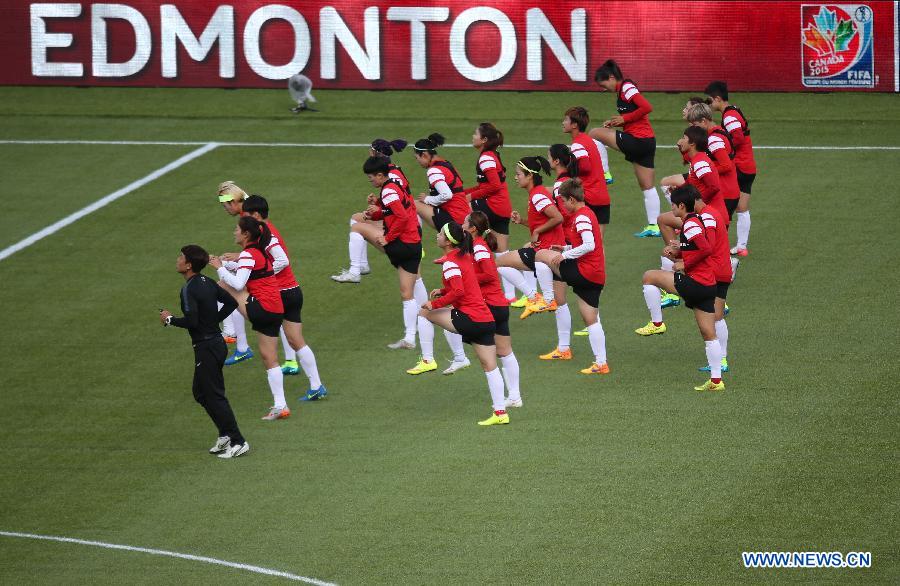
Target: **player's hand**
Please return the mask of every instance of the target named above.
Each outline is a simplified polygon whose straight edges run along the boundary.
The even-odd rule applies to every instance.
[[[558,273],[558,270],[560,265],[563,260],[565,260],[563,256],[560,254],[551,259],[549,263],[547,263],[549,267],[556,269]]]
[[[377,202],[377,197],[375,194],[371,193],[367,195],[367,204],[371,206],[376,204]]]
[[[684,262],[681,260],[674,262],[674,267],[673,267],[675,271],[683,271],[684,269]]]
[[[532,244],[536,245],[540,243],[540,238],[541,234],[537,231],[536,230],[532,232],[531,238]]]
[[[220,268],[223,266],[222,259],[221,257],[214,256],[210,256],[209,263],[209,265],[216,269]]]
[[[159,314],[161,324],[165,326],[166,324],[166,319],[170,317],[172,317],[172,315],[169,311],[165,310],[161,310]]]
[[[383,247],[387,245],[388,242],[386,240],[384,236],[377,236],[375,240],[377,244]]]
[[[235,262],[237,261],[240,255],[240,253],[236,253],[230,252],[232,253],[226,253],[222,254],[220,258],[224,261],[228,261]]]
[[[605,128],[609,128],[613,125],[612,124],[611,120],[607,120],[602,123],[602,127]]]
[[[419,316],[423,317],[427,317],[428,313],[433,310],[432,303],[429,301],[427,302],[421,306],[421,308],[419,312]]]
[[[368,215],[370,217],[374,215],[380,208],[377,205],[373,204],[368,206],[364,213]]]
[[[425,198],[426,198],[428,194],[424,193],[420,193],[415,199],[417,200],[415,201],[423,202],[424,204]]]
[[[510,220],[514,223],[519,224],[523,224],[521,216],[518,211],[514,210],[513,210],[511,214]]]
[[[620,115],[616,115],[611,118],[608,122],[610,127],[618,127],[623,126],[625,122],[623,117]]]
[[[442,294],[441,289],[435,289],[429,292],[429,299],[435,299],[441,296],[442,296]]]

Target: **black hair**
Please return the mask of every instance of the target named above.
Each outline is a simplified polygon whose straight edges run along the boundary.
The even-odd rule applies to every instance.
[[[590,121],[588,110],[586,108],[579,106],[573,107],[566,110],[565,115],[573,122],[577,125],[580,131],[584,132]]]
[[[437,148],[441,146],[445,143],[445,139],[440,133],[432,133],[426,138],[420,139],[413,145],[417,153],[427,152],[433,155],[437,155]]]
[[[389,173],[389,162],[384,156],[372,156],[366,160],[363,166],[363,172],[368,175],[372,175],[380,173],[386,175]]]
[[[710,105],[712,100],[710,98],[706,98],[698,96],[693,96],[688,99],[688,105],[702,104],[700,103]]]
[[[573,178],[565,181],[559,188],[559,196],[568,199],[574,199],[580,202],[584,202],[584,192],[582,180],[579,178]]]
[[[491,122],[483,122],[478,125],[477,130],[479,135],[487,140],[483,146],[482,151],[497,151],[504,143],[503,133]]]
[[[671,203],[674,205],[683,204],[688,212],[693,212],[694,210],[695,201],[702,198],[700,193],[692,184],[684,184],[670,191]]]
[[[496,237],[490,227],[490,222],[488,216],[482,211],[475,210],[470,213],[468,217],[469,224],[474,227],[477,233],[481,235],[492,252],[498,251],[498,245]]]
[[[533,157],[523,157],[518,163],[519,168],[523,168],[523,171],[527,173],[532,177],[533,183],[535,186],[542,185],[541,171],[550,176],[552,169],[547,159],[541,156],[537,156]]]
[[[267,219],[269,214],[269,207],[266,199],[258,194],[252,194],[243,201],[242,211],[246,214],[257,213],[264,219]]]
[[[199,273],[207,266],[209,259],[209,255],[207,251],[198,245],[190,244],[181,248],[181,253],[184,257],[186,262],[190,264],[192,273]]]
[[[271,241],[272,236],[271,232],[265,222],[261,222],[249,216],[241,216],[238,222],[238,225],[241,231],[250,234],[250,240],[249,246],[259,249],[265,255],[265,250]]]
[[[572,155],[569,145],[558,143],[550,146],[549,151],[550,157],[557,160],[566,167],[566,170],[570,177],[578,177],[578,167],[577,158]]]
[[[377,153],[389,159],[393,153],[403,151],[406,147],[408,143],[402,139],[394,139],[392,142],[385,139],[378,138],[371,143],[370,148]]]
[[[691,126],[685,129],[684,134],[688,139],[689,143],[694,144],[698,152],[706,151],[707,145],[708,134],[706,130],[699,126]]]
[[[444,225],[449,232],[453,239],[459,243],[452,245],[463,254],[473,254],[473,242],[471,234],[464,230],[460,224],[451,221]]]
[[[727,102],[728,100],[728,90],[726,82],[717,80],[709,83],[703,92],[712,98],[718,97]]]
[[[610,59],[606,61],[596,70],[594,78],[595,82],[603,81],[613,76],[617,81],[623,81],[623,75],[618,64],[614,60]]]

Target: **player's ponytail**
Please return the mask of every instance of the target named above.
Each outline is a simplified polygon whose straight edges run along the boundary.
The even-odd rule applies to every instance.
[[[497,151],[504,143],[503,133],[491,122],[482,122],[477,128],[478,134],[486,140],[486,141],[482,148],[482,152],[487,151]]]
[[[271,232],[266,223],[261,222],[250,216],[241,216],[237,224],[242,232],[248,234],[249,238],[249,246],[256,248],[265,253],[266,247],[270,244],[272,236]]]
[[[431,133],[428,137],[418,140],[414,145],[414,150],[419,154],[424,153],[428,153],[432,155],[437,155],[437,148],[441,146],[445,143],[445,138],[440,133]]]
[[[572,155],[569,145],[558,143],[550,146],[549,153],[551,158],[559,161],[562,165],[566,167],[566,171],[570,177],[578,177],[578,167],[577,158]]]
[[[492,252],[498,251],[498,245],[496,237],[490,227],[490,223],[486,214],[481,211],[472,211],[468,217],[469,226],[470,224],[482,238]]]
[[[624,78],[620,68],[615,60],[609,59],[602,64],[596,71],[594,76],[595,82],[605,81],[611,77],[613,77],[618,81],[622,81]]]
[[[541,171],[549,176],[551,173],[551,168],[547,159],[541,156],[534,157],[524,157],[517,162],[517,166],[523,170],[526,174],[530,175],[535,186],[542,185]]]
[[[371,151],[377,155],[377,153],[389,159],[393,153],[400,152],[404,150],[408,143],[402,139],[394,139],[392,142],[385,139],[379,138],[373,141],[370,146]]]
[[[444,225],[442,230],[452,245],[463,254],[473,254],[473,242],[471,234],[463,229],[460,224],[451,221]]]

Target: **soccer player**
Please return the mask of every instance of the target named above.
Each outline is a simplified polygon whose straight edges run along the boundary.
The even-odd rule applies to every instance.
[[[528,209],[527,218],[522,218],[516,210],[512,212],[511,219],[515,224],[527,225],[530,233],[529,245],[518,250],[516,254],[507,254],[497,257],[497,266],[502,267],[510,267],[523,271],[533,271],[549,299],[545,299],[534,287],[526,287],[525,281],[513,283],[527,292],[528,302],[519,319],[525,319],[535,313],[557,310],[553,286],[553,272],[543,263],[535,263],[535,251],[555,245],[563,245],[565,241],[562,225],[563,217],[554,203],[552,194],[544,187],[541,173],[550,175],[551,168],[548,160],[541,156],[523,158],[517,162],[515,177],[517,185],[528,192]]]
[[[702,199],[695,201],[694,211],[700,214],[708,239],[712,241],[713,250],[712,257],[715,268],[716,286],[715,311],[714,315],[716,336],[721,349],[721,369],[723,373],[729,370],[727,359],[727,349],[729,334],[727,324],[725,320],[726,310],[727,291],[733,278],[726,219],[714,208],[703,203]],[[709,365],[698,368],[702,372],[709,372]]]
[[[727,212],[726,222],[730,223],[731,218],[739,203],[740,191],[734,161],[735,154],[730,135],[713,121],[711,107],[705,103],[691,106],[688,111],[687,119],[690,124],[701,127],[708,132],[707,147],[707,154],[714,163],[719,176],[722,194]]]
[[[721,377],[721,348],[716,335],[715,321],[716,273],[713,245],[700,215],[695,212],[695,201],[702,199],[699,191],[692,184],[676,187],[670,194],[673,214],[683,223],[678,241],[672,241],[664,249],[663,254],[672,259],[681,259],[683,271],[648,270],[643,276],[643,290],[651,321],[645,326],[634,330],[638,335],[647,336],[666,333],[667,328],[662,318],[659,292],[660,288],[673,293],[677,292],[687,307],[693,309],[696,321],[704,342],[711,378],[704,384],[693,388],[699,391],[722,391],[726,389]]]
[[[581,106],[569,108],[565,113],[562,123],[563,132],[570,135],[572,139],[571,151],[578,161],[578,172],[583,186],[585,202],[592,212],[599,223],[602,233],[610,220],[610,198],[605,178],[605,169],[598,143],[585,132],[590,120],[588,111]]]
[[[225,360],[225,365],[229,366],[253,358],[253,353],[248,344],[245,327],[244,320],[239,311],[235,311],[223,320],[223,334],[227,344],[236,343],[235,352]],[[223,182],[218,186],[217,197],[225,212],[232,217],[237,217],[241,215],[243,200],[249,195],[233,181],[228,180]]]
[[[237,301],[214,282],[201,274],[209,259],[208,253],[198,245],[188,245],[183,247],[176,261],[176,269],[186,280],[180,294],[183,317],[176,317],[166,310],[160,310],[161,324],[188,329],[194,350],[195,367],[192,386],[195,401],[203,407],[218,430],[218,438],[208,452],[226,459],[240,456],[249,452],[249,445],[240,432],[234,414],[226,397],[224,379],[222,370],[228,350],[217,324],[238,307]]]
[[[299,365],[309,380],[309,388],[301,400],[310,402],[327,396],[327,391],[319,376],[315,356],[303,337],[301,312],[303,304],[302,290],[293,273],[291,266],[289,252],[280,233],[269,219],[269,207],[266,199],[259,195],[253,194],[243,201],[243,213],[267,225],[272,235],[271,240],[265,251],[273,258],[273,269],[279,286],[284,308],[284,319],[281,331],[281,336],[287,362],[281,367],[284,374],[296,374]]]
[[[579,309],[588,331],[589,340],[595,359],[592,365],[580,371],[583,374],[608,374],[610,370],[607,361],[605,334],[598,315],[599,299],[605,283],[605,262],[601,228],[596,217],[584,201],[584,191],[580,179],[572,179],[565,182],[558,190],[568,212],[565,226],[566,240],[570,245],[554,245],[549,249],[538,250],[535,256],[536,260],[547,264],[558,278],[570,286],[578,297]]]
[[[239,304],[238,308],[245,317],[250,320],[252,328],[257,332],[259,351],[265,367],[269,385],[273,398],[273,405],[263,420],[272,421],[289,417],[291,412],[285,401],[283,385],[283,373],[278,363],[277,345],[284,312],[284,307],[278,282],[275,276],[272,257],[265,251],[273,236],[266,224],[248,216],[241,216],[234,231],[235,242],[244,248],[237,259],[238,269],[233,273],[223,266],[223,260],[216,257],[210,258],[210,264],[216,269],[221,280],[220,285],[235,296]]]
[[[433,290],[430,294],[430,300],[423,304],[420,314],[431,322],[445,329],[462,335],[464,342],[473,346],[485,373],[492,402],[493,414],[488,418],[477,423],[483,426],[502,425],[511,422],[506,409],[503,377],[497,365],[497,349],[495,343],[496,328],[493,315],[484,301],[473,262],[474,249],[471,236],[457,223],[451,222],[444,225],[436,237],[438,246],[445,253],[437,262],[442,266],[442,288]]]
[[[737,244],[729,252],[738,256],[747,256],[748,252],[747,246],[751,224],[750,211],[750,197],[757,170],[753,150],[748,121],[740,109],[730,104],[727,84],[723,81],[713,81],[706,87],[705,92],[711,99],[711,109],[722,113],[722,125],[731,137],[735,152],[734,162],[737,170],[737,178],[740,190],[740,198],[737,208],[736,219]]]
[[[425,169],[430,189],[430,194],[420,194],[416,202],[417,214],[434,229],[439,230],[450,220],[462,224],[470,209],[462,180],[452,164],[444,158],[438,155],[437,149],[445,143],[444,137],[436,132],[425,138],[418,140],[414,146],[416,161]]]
[[[495,343],[502,367],[503,377],[506,383],[507,395],[505,402],[505,407],[521,407],[523,403],[520,391],[519,378],[519,366],[511,345],[511,335],[509,327],[509,315],[508,300],[503,293],[493,253],[497,248],[496,239],[489,226],[489,220],[484,212],[474,211],[469,214],[462,227],[472,236],[474,267],[483,298],[494,318],[495,326]]]
[[[653,111],[653,107],[640,92],[633,81],[624,77],[617,63],[610,58],[595,72],[595,81],[602,90],[616,93],[618,114],[603,123],[602,127],[590,130],[590,136],[607,146],[623,153],[626,160],[632,163],[636,179],[643,194],[648,225],[634,235],[641,238],[650,237],[660,237],[660,232],[656,220],[660,213],[660,199],[655,186],[654,166],[656,143],[654,131],[647,117]],[[613,129],[621,126],[621,130]]]

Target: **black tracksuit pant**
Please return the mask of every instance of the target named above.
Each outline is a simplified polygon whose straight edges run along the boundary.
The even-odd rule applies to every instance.
[[[225,394],[223,367],[227,352],[226,344],[221,336],[216,336],[210,339],[200,341],[193,344],[195,361],[195,368],[193,382],[193,394],[196,401],[205,409],[217,428],[219,437],[228,436],[231,440],[232,445],[243,444],[245,441],[239,430],[235,417]]]

